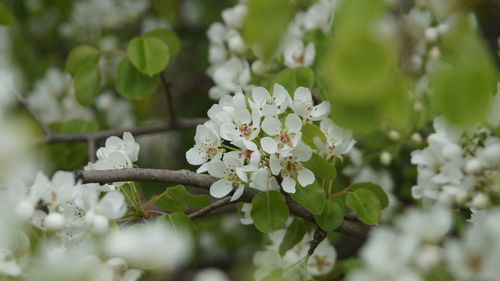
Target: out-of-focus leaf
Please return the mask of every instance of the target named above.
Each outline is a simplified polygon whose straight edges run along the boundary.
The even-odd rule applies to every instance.
[[[497,71],[494,67],[492,58],[477,32],[470,27],[469,28],[465,22],[461,24],[462,28],[458,28],[443,39],[443,59],[446,64],[437,71],[431,80],[431,90],[432,104],[451,121],[457,124],[464,125],[470,125],[483,120],[488,112],[489,105],[496,88]]]
[[[302,128],[302,141],[312,148],[316,148],[316,146],[314,142],[314,138],[318,138],[324,143],[326,143],[326,137],[323,132],[322,132],[318,126],[311,124],[304,124]]]
[[[116,87],[118,92],[123,96],[129,99],[139,99],[153,94],[158,86],[160,81],[158,76],[151,77],[144,74],[137,70],[132,64],[128,58],[123,58],[118,67]]]
[[[91,106],[96,98],[100,91],[100,81],[101,81],[99,65],[96,63],[87,63],[80,68],[76,73],[73,79],[75,94],[77,101],[81,104],[85,106]]]
[[[157,198],[153,198],[156,200],[155,205],[158,207],[168,211],[177,212],[183,212],[187,210],[187,206],[190,206],[200,208],[205,207],[210,204],[211,200],[207,195],[194,195],[189,193],[183,185],[179,185],[174,187],[168,187],[165,192],[161,194]]]
[[[161,71],[166,67],[170,57],[170,52],[167,45],[160,39],[150,36],[134,38],[129,44],[127,51],[128,56],[133,65],[140,71],[146,75],[151,76]]]
[[[382,187],[374,183],[370,182],[360,182],[362,183],[357,183],[350,186],[351,189],[354,190],[361,188],[364,188],[369,190],[373,192],[377,197],[381,204],[382,209],[383,208],[387,207],[389,203],[389,199],[386,193]]]
[[[163,41],[168,47],[171,56],[175,56],[179,52],[181,47],[181,43],[177,35],[172,31],[168,29],[160,28],[149,31],[144,35],[157,38]]]
[[[287,0],[275,0],[271,1],[267,0],[250,0],[248,4],[248,13],[244,27],[243,34],[245,42],[255,48],[257,54],[265,61],[270,60],[275,54],[287,29],[288,24],[291,18],[292,12],[292,8],[291,1]]]
[[[100,53],[99,50],[92,46],[88,45],[83,45],[77,47],[71,51],[67,59],[66,64],[66,69],[71,75],[75,76],[80,69],[84,66],[88,64],[97,64],[100,57]]]
[[[314,81],[314,73],[310,68],[306,67],[299,67],[295,68],[288,68],[281,71],[276,75],[272,84],[273,85],[276,83],[280,84],[286,88],[289,93],[293,99],[294,92],[298,87],[302,86],[308,88],[312,88]]]
[[[13,23],[14,19],[14,17],[12,13],[1,3],[0,4],[0,25],[9,25]]]

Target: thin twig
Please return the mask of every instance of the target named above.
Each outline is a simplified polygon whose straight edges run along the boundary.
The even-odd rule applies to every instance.
[[[26,108],[41,127],[46,135],[49,136],[53,134],[53,132],[32,107],[26,99],[26,98],[16,91],[14,91],[17,99],[22,105],[22,106]]]
[[[168,82],[163,75],[164,74],[160,74],[160,78],[164,89],[168,105],[167,104],[169,111],[171,124],[175,127],[177,119],[177,115],[175,107],[174,98],[172,92],[170,91],[171,85],[172,84]]]
[[[91,162],[95,162],[96,160],[96,143],[95,139],[89,139],[87,143],[88,153],[88,161]]]
[[[233,203],[231,202],[230,201],[231,197],[225,197],[216,201],[215,201],[206,207],[193,212],[188,215],[191,219],[203,216],[212,211],[228,204]]]
[[[209,119],[203,118],[178,118],[175,126],[169,121],[156,124],[144,125],[130,128],[120,129],[114,129],[85,133],[58,133],[54,132],[50,135],[46,135],[44,142],[48,144],[55,143],[82,142],[87,142],[92,139],[98,141],[113,136],[120,136],[127,131],[131,133],[135,136],[157,133],[174,130],[195,129],[197,125],[202,124]]]
[[[141,168],[125,168],[127,169],[107,170],[99,170],[75,171],[76,180],[80,180],[84,183],[104,183],[111,182],[134,181],[163,182],[187,185],[207,189],[218,179],[205,174],[200,174],[186,170],[143,169]],[[362,239],[366,239],[371,227],[361,223],[344,220],[340,226],[336,230],[336,231]],[[288,196],[285,199],[289,209],[292,214],[310,221],[315,222],[313,215]],[[246,188],[240,200],[247,202],[251,202],[253,198],[260,192],[251,188]]]

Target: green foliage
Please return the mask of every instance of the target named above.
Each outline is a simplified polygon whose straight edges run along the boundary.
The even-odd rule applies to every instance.
[[[278,191],[272,190],[273,191],[262,192],[258,194],[253,198],[252,203],[253,209],[252,207],[251,216],[254,221],[256,228],[262,232],[267,233],[277,230],[281,228],[285,225],[288,215],[289,211],[284,198]]]
[[[118,67],[116,87],[118,92],[123,96],[129,99],[139,99],[153,94],[157,88],[160,82],[160,78],[156,75],[151,77],[142,73],[135,68],[132,64],[128,58],[123,58]]]
[[[294,219],[293,221],[287,229],[284,237],[280,244],[279,249],[279,255],[284,256],[288,250],[292,249],[295,245],[301,241],[306,233],[306,229],[302,220],[298,219]]]
[[[88,63],[82,66],[76,73],[73,79],[73,86],[74,84],[76,98],[79,103],[85,106],[91,106],[96,98],[100,91],[100,83],[101,79],[99,66],[97,62],[95,63]]]
[[[443,41],[444,50],[443,59],[447,65],[442,67],[436,72],[431,81],[431,86],[432,104],[452,122],[463,125],[469,125],[484,120],[485,116],[488,111],[491,99],[496,89],[496,85],[497,71],[488,52],[486,47],[475,30],[470,27],[464,22],[462,22],[462,28],[456,28],[457,31],[446,36]]]
[[[183,234],[189,233],[190,234],[194,237],[196,236],[197,231],[196,227],[192,221],[188,216],[183,213],[182,213],[176,212],[178,213],[174,213],[160,216],[157,221],[157,223],[165,223],[173,228],[175,231],[180,232]]]
[[[346,205],[350,208],[355,211],[358,218],[363,222],[367,224],[374,224],[378,223],[381,218],[381,204],[376,195],[371,191],[365,188],[359,188],[348,194],[345,201]]]
[[[13,23],[14,21],[14,17],[12,13],[0,2],[0,25],[9,25]]]
[[[384,208],[388,206],[389,200],[389,199],[386,193],[382,187],[378,185],[371,182],[364,182],[360,183],[357,183],[350,186],[351,189],[354,190],[362,188],[369,190],[374,193],[381,204],[381,207]]]
[[[180,185],[173,187],[168,187],[165,192],[164,192],[153,199],[156,200],[155,205],[167,211],[178,212],[183,212],[187,210],[189,205],[190,206],[198,208],[202,208],[208,206],[211,202],[210,198],[206,195],[194,195],[188,192],[184,186]]]
[[[289,0],[275,0],[271,1],[267,0],[250,0],[248,4],[248,13],[243,32],[244,39],[246,43],[256,48],[256,53],[261,55],[265,61],[269,61],[274,55],[280,44],[292,15],[292,6]]]
[[[297,202],[312,213],[315,214],[319,214],[323,208],[325,204],[326,200],[325,193],[323,188],[316,180],[314,183],[306,187],[297,186],[295,193],[291,194],[291,197]]]
[[[160,28],[149,31],[144,36],[157,38],[163,41],[168,47],[170,54],[172,57],[176,55],[177,55],[180,50],[181,46],[181,43],[179,39],[175,33],[168,29]]]
[[[99,60],[100,56],[100,51],[94,47],[89,45],[82,45],[72,50],[69,55],[66,62],[66,70],[73,76],[75,76],[81,68],[88,64],[97,64]]]
[[[325,206],[320,214],[314,215],[315,220],[322,229],[326,231],[331,231],[337,228],[342,223],[345,213],[345,208],[343,200],[339,198],[331,198],[326,201]]]
[[[168,47],[164,41],[155,37],[149,36],[139,37],[132,40],[129,44],[127,51],[128,56],[133,65],[140,71],[146,75],[151,76],[162,71],[166,67],[170,57],[170,52]]]
[[[316,148],[316,146],[314,143],[314,138],[318,138],[324,143],[326,143],[326,137],[323,132],[322,132],[318,126],[311,124],[306,124],[302,126],[302,141],[312,148]]]
[[[314,79],[314,72],[310,68],[306,67],[298,67],[296,68],[288,68],[281,71],[277,73],[272,84],[273,85],[276,83],[280,84],[285,87],[290,94],[293,99],[294,92],[297,88],[301,86],[309,88],[313,87]]]
[[[53,160],[57,167],[68,169],[77,169],[82,167],[82,164],[87,160],[87,145],[82,143],[70,144],[72,143],[62,143],[60,144],[55,144],[48,147],[47,152]],[[74,119],[67,122],[51,124],[51,128],[58,133],[80,133],[93,132],[99,130],[97,122],[85,120]]]
[[[332,102],[334,109],[331,117],[342,126],[357,130],[376,129],[383,120],[389,120],[396,128],[406,129],[409,121],[408,108],[409,106],[407,84],[403,75],[398,69],[399,57],[399,43],[396,38],[380,35],[373,28],[386,9],[384,1],[376,0],[367,2],[362,0],[343,1],[334,27],[335,37],[330,39],[329,45],[326,51],[324,63],[320,69],[320,78],[325,87],[324,98]]]
[[[312,171],[315,175],[317,177],[329,180],[334,180],[336,177],[336,170],[335,165],[331,163],[324,159],[316,153],[313,153],[311,159],[307,162],[304,163],[304,166]]]

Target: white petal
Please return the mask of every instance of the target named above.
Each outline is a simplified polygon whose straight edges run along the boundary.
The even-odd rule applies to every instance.
[[[269,163],[271,171],[273,175],[277,175],[281,172],[282,168],[280,161],[280,159],[274,154],[273,153],[270,157]]]
[[[211,161],[213,162],[209,162],[207,168],[209,174],[214,177],[221,178],[225,177],[227,169],[225,164],[221,161]]]
[[[277,119],[273,117],[266,117],[262,123],[262,130],[267,134],[271,136],[274,136],[278,134],[281,130],[281,122]]]
[[[239,109],[234,112],[233,117],[235,121],[245,124],[249,124],[252,120],[252,119],[251,115],[249,111],[245,109]]]
[[[298,181],[301,186],[305,187],[311,184],[315,181],[315,177],[313,173],[308,169],[307,168],[303,168],[298,171],[298,178],[297,176]]]
[[[312,103],[312,97],[311,93],[309,89],[304,87],[299,87],[295,90],[294,95],[294,101],[303,101],[307,103]]]
[[[212,184],[210,188],[210,195],[213,197],[217,198],[221,198],[227,195],[232,191],[233,187],[232,182],[229,181],[224,179],[220,179]]]
[[[235,169],[237,170],[235,170],[238,177],[240,179],[244,182],[248,182],[248,178],[247,173],[246,173],[244,168],[242,167],[238,168]]]
[[[187,151],[186,154],[186,158],[189,164],[194,165],[200,165],[208,161],[208,157],[207,154],[202,151],[200,147],[196,147],[196,146]]]
[[[273,104],[265,104],[262,108],[262,114],[265,116],[273,116],[277,115],[279,111],[277,106]]]
[[[286,127],[292,132],[296,132],[295,133],[300,131],[302,127],[302,122],[300,118],[295,114],[289,114],[286,118],[285,123]]]
[[[303,142],[300,142],[292,152],[292,153],[296,158],[297,156],[297,160],[303,162],[307,161],[311,158],[313,150],[307,145]]]
[[[311,42],[306,46],[304,54],[304,61],[303,65],[306,66],[310,66],[314,62],[315,54],[315,47],[314,43]]]
[[[281,184],[284,191],[288,193],[295,193],[296,189],[296,183],[294,179],[290,177],[286,176],[287,177],[283,177],[283,180]]]
[[[326,117],[330,112],[331,107],[329,102],[327,101],[325,101],[314,107],[310,114],[311,115],[311,119],[315,121],[320,120]]]
[[[271,97],[270,96],[269,92],[264,88],[262,87],[254,87],[252,90],[252,97],[255,103],[261,108],[266,104],[266,99]]]
[[[232,196],[230,200],[230,202],[232,202],[238,200],[243,194],[244,190],[244,186],[242,185],[240,185],[236,190]]]
[[[220,128],[220,133],[222,138],[231,141],[236,139],[240,136],[240,132],[232,122],[225,122],[227,123],[223,123]]]
[[[269,137],[265,137],[261,139],[261,143],[262,149],[266,152],[270,154],[273,154],[277,152],[278,148],[278,143],[273,139]]]
[[[274,87],[273,92],[273,96],[274,102],[278,105],[279,105],[286,101],[286,100],[288,93],[285,88],[281,85],[279,84],[275,84]]]

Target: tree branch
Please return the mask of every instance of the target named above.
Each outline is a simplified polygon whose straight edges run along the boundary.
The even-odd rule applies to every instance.
[[[86,133],[57,133],[55,132],[46,136],[44,142],[48,144],[52,143],[85,142],[89,142],[89,140],[98,141],[113,136],[121,136],[126,131],[131,132],[134,136],[150,134],[174,130],[195,129],[197,125],[202,124],[209,119],[203,118],[178,118],[175,124],[169,121],[162,123],[138,126],[136,127],[121,129],[113,129],[94,132]]]
[[[49,136],[53,134],[54,133],[49,127],[42,119],[37,113],[34,109],[29,103],[24,96],[22,96],[19,92],[15,91],[15,94],[17,99],[22,106],[25,107],[37,122],[40,126],[46,135]]]
[[[203,216],[212,211],[216,209],[231,203],[230,201],[231,197],[224,197],[224,198],[217,200],[206,207],[193,212],[188,215],[191,219]]]
[[[132,168],[112,170],[99,170],[75,171],[75,178],[85,183],[101,183],[127,181],[138,181],[161,182],[173,183],[187,185],[205,189],[209,189],[210,187],[217,179],[209,175],[196,173],[188,170],[172,170],[154,169]],[[344,220],[340,226],[336,230],[336,231],[362,239],[366,239],[371,227],[361,223]],[[288,196],[286,196],[286,202],[291,213],[296,216],[310,221],[315,222],[313,215],[308,211]],[[241,200],[249,203],[259,191],[251,188],[246,188]]]
[[[175,108],[174,99],[173,95],[170,90],[171,86],[171,82],[170,84],[165,78],[163,74],[160,74],[160,78],[164,89],[167,101],[167,104],[170,116],[170,121],[174,126],[175,127],[177,119],[177,112]]]

